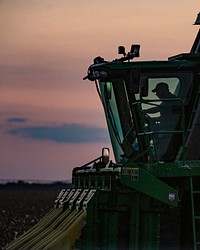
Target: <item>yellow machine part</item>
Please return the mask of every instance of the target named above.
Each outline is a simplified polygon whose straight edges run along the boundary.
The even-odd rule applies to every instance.
[[[70,222],[71,223],[69,227],[60,234],[59,230],[56,235],[54,237],[44,249],[46,250],[63,249],[68,249],[66,250],[74,249],[74,244],[75,242],[80,236],[82,228],[85,226],[86,222],[86,211],[82,211],[75,215],[75,218],[72,218]]]
[[[5,248],[8,250],[24,250],[37,249],[35,250],[44,249],[72,249],[76,239],[80,236],[82,228],[86,225],[86,211],[80,211],[67,209],[66,211],[59,209],[54,208],[37,224],[23,235],[10,244]]]

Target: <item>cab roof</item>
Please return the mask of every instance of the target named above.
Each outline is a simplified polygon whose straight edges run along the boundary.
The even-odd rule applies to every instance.
[[[195,68],[200,65],[200,54],[188,54],[184,53],[186,54],[182,54],[174,56],[169,58],[169,60],[163,61],[141,61],[123,62],[119,62],[115,61],[109,62],[104,61],[101,63],[92,65],[92,67],[103,68],[107,68],[111,70],[119,70],[128,69],[137,67],[140,68],[163,69],[190,69]]]

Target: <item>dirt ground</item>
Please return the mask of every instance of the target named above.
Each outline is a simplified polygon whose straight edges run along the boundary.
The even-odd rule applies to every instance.
[[[0,249],[1,249],[28,230],[34,225],[53,207],[55,199],[62,188],[66,188],[65,184],[58,183],[49,185],[33,184],[25,184],[22,182],[15,184],[8,184],[0,185]]]

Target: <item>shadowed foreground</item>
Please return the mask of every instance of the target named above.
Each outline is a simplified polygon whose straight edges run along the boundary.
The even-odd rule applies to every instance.
[[[0,225],[1,223],[0,232],[0,249],[1,249],[28,230],[40,220],[53,206],[54,201],[56,197],[65,184],[61,183],[49,184],[44,185],[40,184],[26,184],[22,182],[18,182],[17,184],[12,184],[0,185]]]

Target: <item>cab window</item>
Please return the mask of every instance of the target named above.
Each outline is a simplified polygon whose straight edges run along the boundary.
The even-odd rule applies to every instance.
[[[149,136],[150,146],[155,157],[160,160],[168,160],[168,154],[170,147],[175,153],[175,151],[171,145],[173,145],[173,141],[181,140],[181,133],[183,133],[183,129],[182,116],[184,108],[184,101],[187,95],[188,90],[192,81],[192,74],[188,73],[182,73],[184,74],[171,75],[163,75],[163,77],[155,76],[151,76],[147,77],[147,81],[148,90],[146,96],[140,97],[141,105],[142,110],[144,119],[144,132]],[[171,152],[170,158],[173,154]]]

